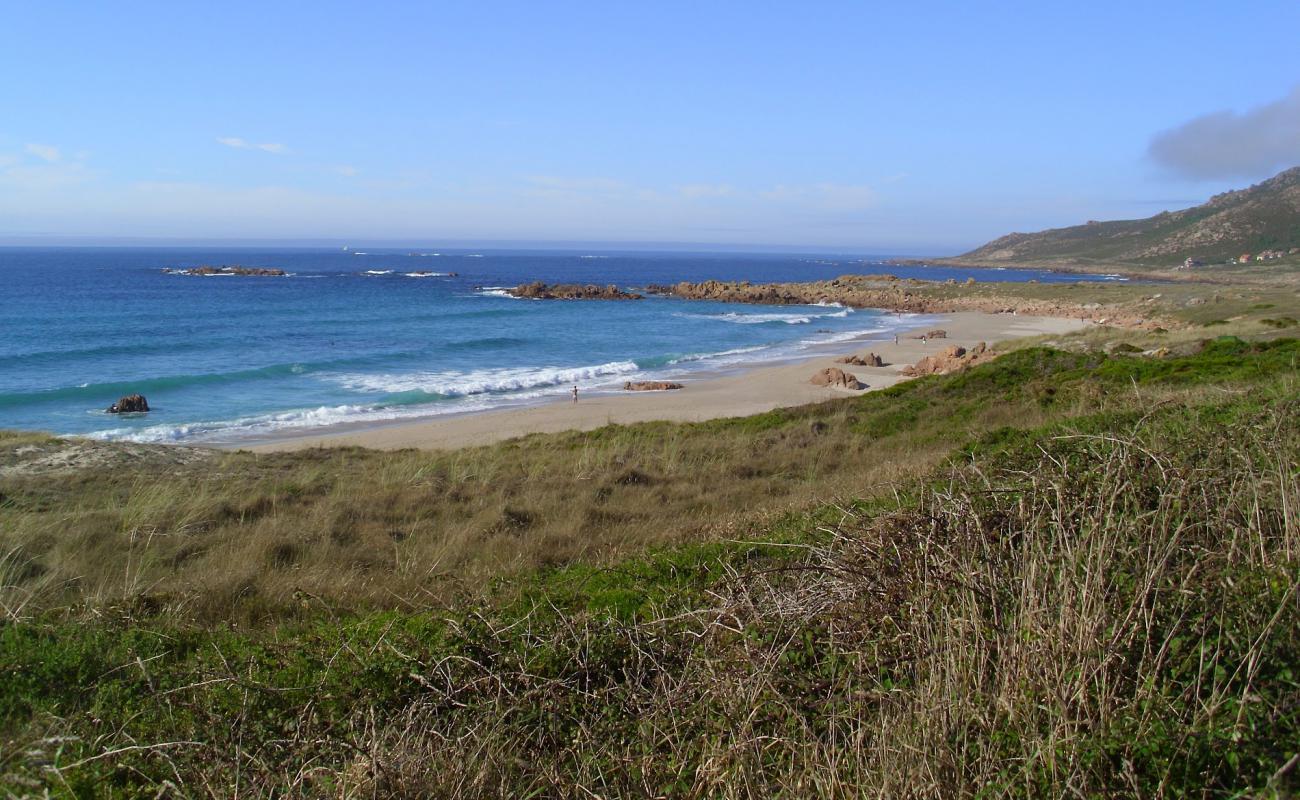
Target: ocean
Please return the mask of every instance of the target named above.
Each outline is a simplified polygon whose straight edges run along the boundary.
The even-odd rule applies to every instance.
[[[770,281],[820,280],[850,273],[890,273],[906,277],[990,281],[1065,281],[1109,279],[1029,270],[988,270],[882,265],[879,258],[827,256],[402,249],[8,248],[0,248],[0,427],[144,442],[228,443],[540,402],[564,395],[576,383],[584,393],[618,391],[624,381],[721,374],[749,364],[808,356],[851,339],[892,338],[894,330],[925,321],[874,311],[821,306],[754,306],[659,298],[636,301],[535,301],[510,298],[503,288],[530,281],[616,284],[625,287],[703,279]],[[189,276],[163,272],[206,264],[270,267],[288,271],[287,277]],[[105,411],[120,395],[143,393],[152,407],[148,414],[114,415]]]

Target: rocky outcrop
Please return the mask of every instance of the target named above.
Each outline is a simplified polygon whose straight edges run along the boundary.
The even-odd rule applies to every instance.
[[[223,275],[269,277],[282,277],[288,275],[284,270],[276,268],[254,267],[247,267],[238,265],[218,266],[204,265],[199,267],[189,268],[167,268],[162,271],[168,274],[176,274],[194,276],[210,276]]]
[[[838,368],[833,367],[823,369],[814,374],[810,380],[812,384],[831,388],[860,389],[864,387],[853,374],[848,373]]]
[[[1133,302],[1092,308],[1065,300],[1021,295],[1017,290],[1020,284],[978,283],[972,286],[948,287],[945,283],[878,275],[847,275],[831,280],[800,283],[754,284],[747,281],[710,281],[646,286],[647,293],[693,299],[774,305],[793,304],[839,304],[853,308],[871,308],[913,313],[947,313],[969,311],[988,313],[1008,313],[1089,320],[1116,326],[1148,329],[1178,327],[1177,322],[1152,316],[1152,309]]]
[[[849,365],[869,367],[882,367],[887,366],[881,357],[873,353],[869,353],[865,356],[851,355],[837,359],[837,363]]]
[[[913,334],[908,338],[917,339],[947,339],[947,334],[946,330],[940,329],[934,329],[932,330],[914,334]]]
[[[106,409],[107,413],[141,413],[150,411],[146,398],[139,394],[132,394],[121,398],[115,403]]]
[[[630,381],[625,383],[623,387],[625,391],[656,391],[675,390],[683,388],[683,384],[674,382],[662,381]]]
[[[584,285],[572,284],[547,284],[539,281],[528,283],[507,290],[512,296],[525,299],[604,300],[636,300],[643,299],[641,295],[621,290],[613,284],[602,286],[591,284]]]
[[[949,373],[991,360],[993,356],[984,343],[980,342],[969,350],[953,344],[937,354],[923,358],[915,364],[902,368],[901,373],[910,377]]]

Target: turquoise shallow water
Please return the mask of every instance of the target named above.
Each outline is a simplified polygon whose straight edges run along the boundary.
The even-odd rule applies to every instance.
[[[816,306],[764,307],[652,298],[640,301],[526,301],[506,297],[500,288],[531,280],[613,283],[628,286],[702,279],[816,280],[854,272],[881,272],[944,279],[1074,281],[1080,276],[1034,271],[881,267],[870,259],[822,256],[390,250],[336,250],[0,248],[0,426],[153,442],[228,442],[250,437],[298,434],[339,425],[369,424],[533,402],[561,395],[576,382],[587,392],[614,390],[625,380],[672,377],[811,353],[833,342],[864,336],[888,337],[907,320],[872,311]],[[164,273],[163,268],[238,264],[284,268],[290,277],[198,277]],[[103,410],[124,393],[145,393],[153,410],[143,415],[109,415]]]

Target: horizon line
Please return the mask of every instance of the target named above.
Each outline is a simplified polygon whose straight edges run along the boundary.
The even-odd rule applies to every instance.
[[[357,239],[308,237],[200,237],[96,236],[39,235],[0,235],[0,247],[77,247],[90,248],[173,247],[190,248],[213,247],[283,247],[362,250],[366,248],[426,248],[512,250],[593,250],[610,252],[763,253],[879,256],[894,258],[937,258],[950,257],[959,253],[939,254],[952,248],[936,247],[925,252],[917,250],[901,252],[893,248],[850,245],[770,244],[719,243],[678,241],[560,240],[501,239],[420,239],[398,238]]]

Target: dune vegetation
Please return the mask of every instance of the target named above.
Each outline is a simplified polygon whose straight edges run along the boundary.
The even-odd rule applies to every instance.
[[[0,436],[0,663],[0,783],[9,793],[93,796],[1045,796],[1286,794],[1300,789],[1300,454],[1296,423],[1300,343],[1281,328],[1255,337],[1185,338],[1160,357],[1029,345],[960,374],[922,378],[858,397],[739,419],[692,424],[653,423],[523,439],[456,452],[325,450],[275,454],[230,453],[160,464],[143,455],[114,469],[20,470],[8,466],[75,444],[23,433]]]

